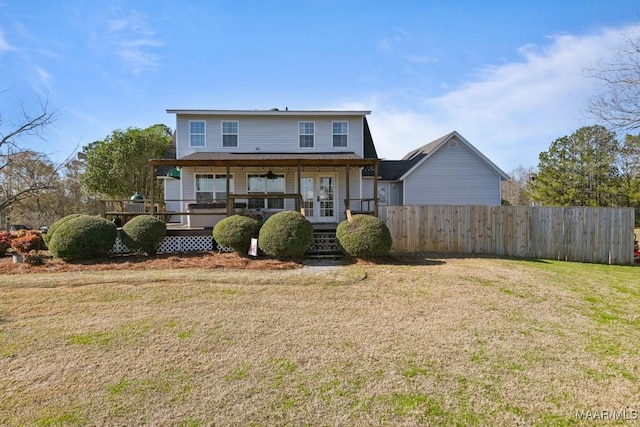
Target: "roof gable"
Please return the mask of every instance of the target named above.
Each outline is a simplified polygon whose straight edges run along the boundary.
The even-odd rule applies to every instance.
[[[508,180],[509,176],[483,154],[456,131],[452,132],[408,153],[402,160],[409,161],[419,159],[398,179],[403,180],[431,157],[439,150],[453,140],[461,143],[483,163],[490,169],[497,173],[502,180]]]
[[[410,160],[421,154],[425,155],[428,154],[441,144],[445,140],[450,137],[453,133],[448,134],[418,148],[407,153],[401,160]]]

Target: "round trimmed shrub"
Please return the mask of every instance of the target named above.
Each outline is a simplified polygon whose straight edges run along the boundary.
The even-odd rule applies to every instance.
[[[49,250],[53,256],[67,261],[76,260],[84,260],[106,256],[108,252],[112,249],[116,239],[116,227],[112,222],[98,216],[82,215],[66,221],[58,227],[50,238],[49,243]]]
[[[350,255],[357,258],[372,258],[384,255],[389,251],[392,245],[392,238],[389,229],[383,221],[376,217],[368,215],[354,215],[351,221],[343,221],[337,226],[336,237],[340,245],[345,252]]]
[[[45,243],[46,244],[48,245],[51,238],[55,231],[59,226],[72,219],[82,216],[82,214],[70,214],[54,222],[49,228],[47,232],[42,236]]]
[[[313,228],[310,222],[301,213],[294,211],[282,211],[268,218],[260,230],[259,235],[258,245],[261,250],[268,255],[281,260],[286,259],[297,259],[301,258],[313,242]]]
[[[260,229],[260,224],[258,220],[246,216],[238,215],[233,215],[218,222],[213,229],[213,239],[220,245],[231,248],[244,255],[248,254],[251,238],[257,237]]]
[[[130,249],[137,252],[142,252],[151,255],[155,255],[160,245],[163,241],[166,235],[166,225],[162,220],[150,215],[139,215],[128,221],[121,229],[121,237],[124,244]]]

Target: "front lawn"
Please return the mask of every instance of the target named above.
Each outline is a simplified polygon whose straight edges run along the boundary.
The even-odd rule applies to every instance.
[[[136,269],[0,275],[0,425],[164,425],[168,426],[251,425],[479,425],[593,425],[594,417],[631,417],[640,415],[640,268],[545,261],[442,257],[433,255],[381,265],[361,263],[337,267],[318,266],[274,271],[187,268],[170,270]]]

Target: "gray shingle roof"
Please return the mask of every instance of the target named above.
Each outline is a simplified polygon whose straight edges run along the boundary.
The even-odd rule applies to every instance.
[[[364,158],[368,159],[372,158],[374,159],[378,158],[377,152],[374,143],[368,123],[367,119],[363,117],[364,133],[364,146],[363,148]]]
[[[379,179],[392,181],[397,180],[402,176],[424,157],[426,155],[418,153],[417,155],[410,160],[380,160],[378,172]],[[373,167],[368,167],[363,170],[363,176],[373,176]]]
[[[165,159],[176,159],[176,132],[174,131],[172,135],[172,139],[170,144],[165,151],[162,158]],[[159,166],[156,171],[156,176],[160,177],[167,176],[168,172],[172,169],[172,166]]]
[[[428,154],[435,148],[444,140],[448,139],[454,132],[452,132],[433,141],[407,153],[401,160],[409,160],[420,154],[424,155]]]

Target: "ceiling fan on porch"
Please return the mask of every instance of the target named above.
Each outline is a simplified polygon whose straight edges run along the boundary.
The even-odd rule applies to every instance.
[[[264,176],[265,178],[269,180],[273,180],[278,178],[278,175],[274,173],[273,173],[271,169],[269,169],[269,171]]]

